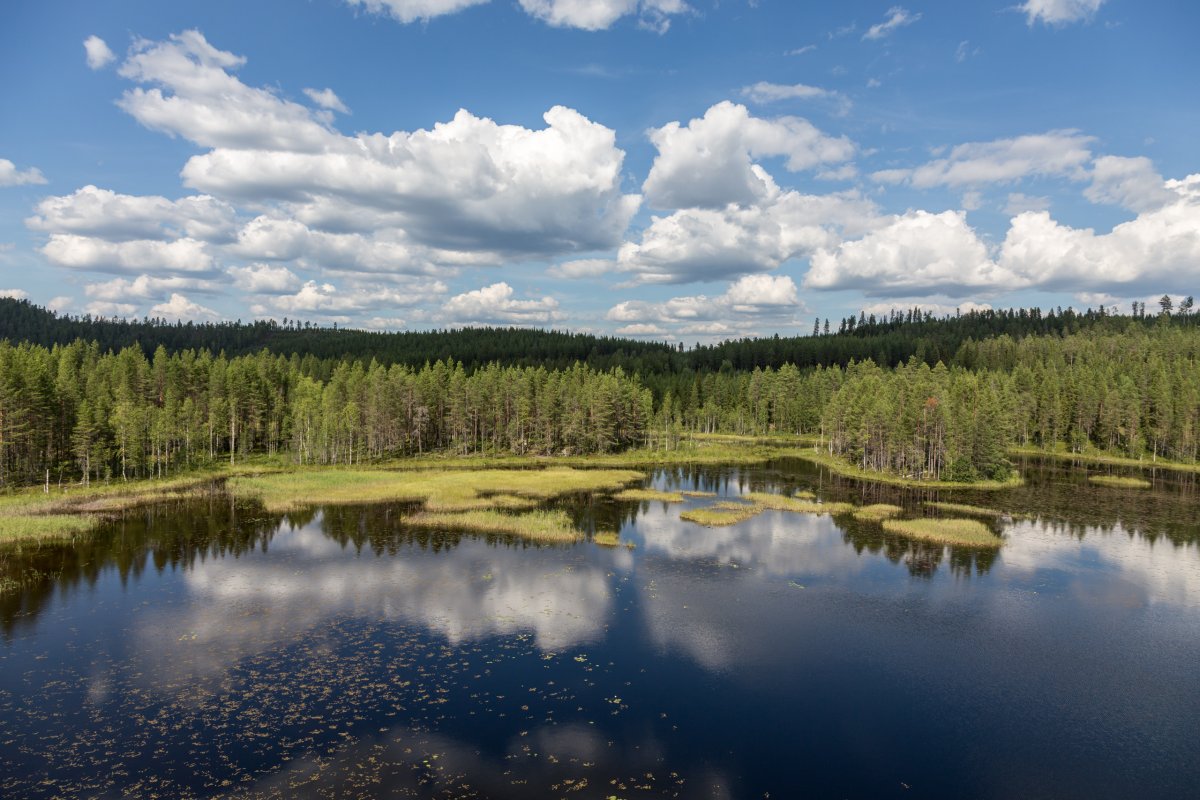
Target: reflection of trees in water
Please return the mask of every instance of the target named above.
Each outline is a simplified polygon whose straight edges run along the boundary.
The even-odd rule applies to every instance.
[[[115,569],[123,584],[140,578],[149,568],[159,573],[169,569],[188,568],[205,559],[240,555],[257,548],[265,551],[281,523],[281,516],[265,514],[259,505],[231,501],[227,495],[213,494],[205,500],[157,504],[125,512],[93,533],[73,541],[15,545],[0,551],[0,576],[17,584],[22,588],[0,594],[0,627],[7,637],[23,622],[31,622],[57,592],[71,592],[94,586],[104,572]]]
[[[460,545],[464,539],[481,540],[493,546],[505,546],[519,549],[545,547],[550,545],[526,541],[502,534],[494,534],[404,525],[404,517],[417,508],[418,504],[329,506],[322,509],[321,530],[324,535],[344,548],[353,547],[356,552],[369,551],[376,556],[395,555],[402,550],[413,547],[432,552],[450,551]]]
[[[998,491],[940,490],[914,489],[857,480],[830,473],[827,469],[799,459],[781,459],[772,465],[789,477],[786,484],[815,490],[822,499],[864,504],[888,503],[902,506],[913,513],[929,513],[923,509],[926,502],[947,501],[1000,509],[1015,516],[1028,515],[1062,526],[1062,530],[1080,538],[1090,531],[1108,532],[1118,527],[1130,534],[1155,542],[1163,538],[1177,546],[1200,542],[1200,520],[1195,510],[1200,504],[1200,474],[1157,469],[1119,471],[1104,467],[1034,459],[1023,460],[1018,466],[1026,485]],[[1151,490],[1112,489],[1088,483],[1088,474],[1114,472],[1145,477],[1154,484]]]
[[[952,546],[906,538],[885,532],[878,524],[862,522],[847,516],[839,516],[836,521],[842,530],[843,540],[858,553],[867,552],[884,556],[893,564],[903,563],[912,576],[931,578],[948,555],[948,566],[954,576],[963,577],[986,574],[993,566],[999,553],[997,549]]]
[[[0,577],[21,587],[0,595],[0,631],[10,636],[19,624],[31,624],[57,592],[71,592],[94,586],[106,571],[115,570],[123,583],[140,579],[147,570],[188,569],[209,558],[236,557],[257,549],[266,552],[277,531],[308,526],[321,514],[320,531],[340,546],[381,556],[414,547],[433,552],[449,551],[467,538],[484,540],[492,545],[522,549],[546,546],[499,535],[404,526],[402,516],[413,508],[411,504],[340,506],[306,509],[282,514],[268,514],[255,502],[232,501],[228,495],[214,494],[205,500],[158,504],[124,513],[121,518],[105,524],[97,532],[74,541],[26,545],[0,550]]]

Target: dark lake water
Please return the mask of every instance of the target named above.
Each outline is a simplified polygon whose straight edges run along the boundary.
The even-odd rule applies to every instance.
[[[1001,493],[940,495],[1030,516],[995,523],[1006,542],[998,553],[916,544],[848,519],[770,511],[732,528],[708,530],[679,520],[681,506],[582,497],[563,502],[583,524],[617,527],[637,548],[536,547],[493,538],[405,529],[397,507],[330,508],[280,518],[216,492],[205,501],[135,511],[82,544],[0,554],[0,573],[24,587],[0,595],[0,797],[197,797],[1174,798],[1195,797],[1200,783],[1200,493],[1194,476],[1159,472],[1148,492],[1089,486],[1085,470],[1026,464],[1027,487]],[[899,503],[916,512],[929,496],[836,479],[802,462],[783,461],[760,468],[702,468],[656,472],[649,485],[719,492],[811,488],[824,499]]]

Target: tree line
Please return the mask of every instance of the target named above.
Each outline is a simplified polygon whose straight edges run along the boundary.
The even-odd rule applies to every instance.
[[[1006,477],[1010,468],[1004,453],[1014,445],[1082,452],[1092,450],[1150,460],[1165,458],[1194,463],[1200,454],[1200,329],[1159,323],[1152,327],[1133,326],[1118,332],[1090,331],[1063,336],[995,337],[981,341],[966,340],[947,364],[930,365],[914,357],[897,367],[883,367],[872,360],[802,370],[792,365],[742,372],[727,368],[671,382],[657,411],[659,421],[680,430],[747,434],[800,433],[817,435],[827,451],[865,469],[884,470],[914,477],[956,480]]]
[[[618,366],[603,371],[580,361],[561,369],[493,363],[472,369],[455,359],[437,360],[417,367],[374,360],[257,353],[230,357],[204,349],[173,352],[161,344],[149,357],[139,345],[110,351],[94,341],[48,346],[0,341],[0,484],[152,476],[261,453],[313,464],[344,464],[429,452],[587,455],[646,445],[671,446],[686,432],[816,435],[828,452],[863,468],[925,478],[968,480],[1005,477],[1010,468],[1004,453],[1014,445],[1099,451],[1141,458],[1196,462],[1200,454],[1200,329],[1165,311],[1153,318],[1124,318],[1066,333],[965,339],[948,359],[931,364],[915,354],[899,365],[851,359],[845,364],[738,368],[725,359],[717,369],[631,373]]]
[[[373,459],[427,453],[593,454],[621,450],[646,442],[653,398],[637,379],[617,370],[601,372],[579,364],[564,370],[492,365],[468,374],[460,363],[442,360],[418,369],[374,362],[334,362],[325,380],[304,371],[302,359],[262,353],[231,358],[204,350],[170,354],[162,346],[148,359],[137,346],[114,352],[81,341],[51,348],[0,341],[0,486],[51,480],[89,480],[161,476],[220,460],[234,462],[252,454],[282,455],[304,464],[354,464]]]
[[[308,370],[323,368],[327,380],[337,361],[374,360],[386,366],[402,364],[417,368],[436,360],[461,362],[468,373],[492,363],[564,369],[578,361],[603,372],[618,368],[644,378],[660,401],[672,379],[729,368],[748,372],[756,368],[842,366],[869,359],[882,366],[901,366],[914,357],[932,367],[941,362],[952,366],[963,344],[1006,335],[1015,338],[1083,333],[1116,333],[1168,325],[1195,328],[1200,322],[1189,297],[1174,309],[1169,297],[1156,315],[1137,302],[1131,315],[1117,316],[1107,309],[989,309],[937,317],[918,308],[840,319],[832,329],[818,319],[812,336],[746,338],[695,346],[550,330],[494,327],[423,331],[383,332],[324,327],[294,320],[242,322],[172,323],[159,319],[132,320],[60,315],[21,299],[0,298],[0,338],[52,347],[80,339],[97,342],[106,351],[139,345],[148,359],[159,345],[173,353],[191,349],[225,353],[230,357],[255,354],[264,349],[276,355],[308,357]]]

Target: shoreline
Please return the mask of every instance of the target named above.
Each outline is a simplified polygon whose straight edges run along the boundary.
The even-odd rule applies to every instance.
[[[1007,481],[962,482],[923,480],[862,469],[818,450],[816,437],[797,435],[748,436],[728,434],[686,434],[676,449],[646,449],[590,456],[560,456],[427,454],[358,465],[298,465],[267,457],[252,457],[240,464],[203,467],[176,477],[54,488],[46,495],[38,485],[0,495],[0,545],[62,541],[88,534],[113,515],[145,505],[194,497],[224,482],[236,497],[256,494],[252,485],[266,478],[308,485],[305,491],[287,499],[288,506],[351,502],[345,495],[368,473],[392,474],[398,479],[407,473],[418,481],[442,474],[489,471],[640,470],[689,465],[752,465],[782,458],[796,458],[825,468],[834,474],[854,480],[911,489],[996,491],[1023,486],[1025,480],[1017,473]],[[1013,457],[1044,458],[1075,463],[1200,473],[1200,466],[1162,460],[1155,462],[1101,454],[1081,454],[1021,447],[1008,450]],[[411,495],[399,490],[390,495],[361,495],[357,502],[403,499]],[[526,499],[554,496],[554,487],[522,493]],[[314,483],[323,484],[329,491],[310,491]]]
[[[915,479],[889,473],[865,470],[826,453],[807,450],[789,450],[780,456],[794,457],[817,464],[840,476],[873,483],[881,483],[906,488],[985,491],[996,491],[1020,487],[1024,485],[1024,480],[1014,469],[1014,474],[1010,479],[1003,481],[988,480],[967,482]]]
[[[1008,450],[1009,456],[1042,458],[1086,464],[1127,467],[1143,470],[1161,469],[1171,471],[1200,474],[1200,464],[1192,464],[1164,459],[1154,461],[1097,453],[1074,453],[1067,451],[1051,450],[1029,447],[1013,447]]]

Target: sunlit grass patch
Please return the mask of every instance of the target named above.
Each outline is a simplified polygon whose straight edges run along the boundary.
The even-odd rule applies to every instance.
[[[433,511],[421,512],[405,519],[405,523],[419,527],[502,534],[537,542],[572,543],[585,537],[573,524],[568,514],[561,510],[540,510],[517,514],[511,514],[492,509],[463,511]]]
[[[736,524],[758,515],[763,510],[762,506],[755,504],[728,502],[721,502],[708,507],[684,510],[680,515],[681,519],[699,524],[706,527],[722,527]]]
[[[916,539],[946,544],[979,547],[999,547],[1003,542],[984,523],[970,519],[932,519],[927,518],[915,520],[884,520],[882,524],[885,531]]]
[[[872,504],[855,509],[853,513],[854,518],[861,521],[872,522],[880,522],[897,516],[903,513],[903,508],[895,505],[887,504]]]
[[[601,531],[593,534],[592,538],[592,542],[598,545],[606,547],[616,547],[621,544],[618,533],[610,531]]]
[[[1093,484],[1102,486],[1115,488],[1148,489],[1152,487],[1152,483],[1147,480],[1138,478],[1108,475],[1092,475],[1088,477],[1088,481]]]
[[[154,503],[194,498],[208,493],[220,476],[219,472],[203,471],[176,478],[129,481],[117,481],[87,485],[72,484],[61,488],[53,485],[48,493],[40,487],[32,487],[9,494],[0,495],[0,542],[67,538],[94,530],[106,517],[119,512]]]
[[[715,497],[717,493],[713,492],[694,490],[687,490],[680,492],[684,497],[695,498],[700,498]]]
[[[12,541],[32,541],[66,539],[89,531],[97,525],[99,521],[96,517],[83,515],[59,514],[19,514],[0,516],[0,543]]]
[[[544,499],[572,493],[616,489],[645,477],[642,473],[629,470],[586,470],[563,467],[544,469],[427,470],[409,471],[315,469],[269,475],[231,479],[228,486],[235,494],[258,496],[269,511],[286,511],[313,505],[405,501],[423,503],[427,511],[471,511],[516,506],[518,499]]]
[[[826,514],[838,514],[850,512],[855,507],[848,503],[819,503],[812,499],[811,493],[806,493],[793,497],[761,492],[750,492],[742,497],[748,501],[768,509],[801,513]]]
[[[930,501],[925,503],[926,506],[943,511],[971,516],[996,518],[1008,516],[1006,512],[996,509],[965,504],[949,502],[940,502]]]
[[[669,503],[679,503],[684,502],[684,493],[645,488],[629,488],[621,491],[614,495],[617,500],[638,502],[659,501]]]
[[[495,508],[511,510],[524,510],[531,509],[537,506],[539,501],[533,498],[504,494],[500,494],[487,497],[490,507]]]

